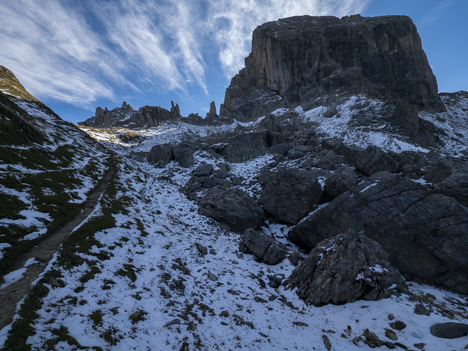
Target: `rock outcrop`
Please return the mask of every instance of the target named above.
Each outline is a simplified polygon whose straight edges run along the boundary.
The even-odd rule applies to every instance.
[[[402,100],[424,110],[443,111],[445,107],[438,96],[437,83],[422,47],[421,40],[413,23],[409,17],[401,16],[363,17],[357,15],[344,18],[303,16],[287,18],[261,25],[253,32],[252,51],[245,61],[245,67],[232,80],[225,94],[225,100],[220,114],[234,117],[240,120],[245,120],[272,110],[282,105],[293,104],[330,104],[329,99],[337,93],[352,94],[363,92],[389,100]]]
[[[274,171],[265,171],[259,176],[259,180],[262,185],[262,191],[260,200],[265,211],[279,221],[291,224],[295,224],[313,209],[315,205],[319,204],[323,196],[323,190],[319,180],[319,172],[282,168]]]
[[[463,293],[468,292],[468,236],[468,209],[452,198],[400,175],[381,172],[374,175],[364,182],[339,196],[323,208],[297,225],[290,233],[290,239],[309,250],[313,248],[324,238],[336,235],[350,229],[357,231],[363,231],[366,235],[380,243],[385,251],[389,253],[390,262],[403,273],[417,277],[431,283],[436,283]]]
[[[131,106],[124,101],[121,107],[110,110],[99,107],[96,108],[95,116],[77,124],[98,128],[123,127],[134,129],[156,127],[162,123],[164,123],[178,120],[181,118],[179,105],[171,101],[171,110],[169,111],[159,106],[145,106],[135,111]]]
[[[219,187],[215,187],[208,190],[208,194],[199,201],[199,212],[204,215],[213,218],[218,222],[227,226],[230,230],[242,233],[249,228],[258,228],[263,222],[263,210],[257,205],[253,199],[244,192],[238,189],[231,189],[227,190]]]
[[[316,306],[321,306],[329,303],[342,304],[360,299],[369,300],[378,300],[390,296],[389,290],[397,287],[401,288],[404,281],[397,269],[392,267],[388,261],[388,256],[377,242],[363,235],[345,235],[341,234],[333,238],[323,240],[312,250],[306,260],[297,267],[285,283],[289,288],[297,288],[297,293],[301,299]]]

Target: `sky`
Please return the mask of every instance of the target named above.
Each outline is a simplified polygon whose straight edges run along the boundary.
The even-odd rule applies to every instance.
[[[358,13],[367,16],[398,14],[410,16],[418,28],[427,56],[439,84],[439,91],[450,92],[468,89],[468,47],[466,38],[468,34],[468,0],[218,0],[0,0],[0,64],[12,70],[28,91],[45,103],[66,120],[76,123],[94,115],[96,106],[112,108],[120,106],[124,100],[136,109],[147,104],[170,108],[170,100],[180,104],[182,116],[197,112],[203,117],[209,109],[210,102],[215,101],[219,112],[219,104],[223,102],[225,90],[231,79],[244,65],[244,59],[250,52],[252,31],[264,22],[295,15],[332,15],[340,17]]]

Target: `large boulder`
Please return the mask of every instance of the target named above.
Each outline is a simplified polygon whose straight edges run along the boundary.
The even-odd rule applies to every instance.
[[[229,162],[242,162],[257,157],[266,153],[268,145],[267,142],[268,132],[264,131],[258,132],[248,132],[225,136],[226,137],[219,137],[213,138],[208,142],[211,144],[210,149],[222,156]]]
[[[277,220],[291,224],[295,224],[312,210],[321,201],[323,194],[323,190],[318,180],[318,172],[285,168],[280,168],[276,170],[262,172],[259,177],[259,181],[262,185],[262,191],[260,201],[265,211]]]
[[[220,187],[215,187],[208,190],[207,195],[199,200],[199,213],[212,218],[218,222],[225,225],[231,230],[236,232],[243,233],[246,229],[259,227],[263,222],[264,212],[249,195],[238,189],[224,189]]]
[[[390,262],[403,273],[420,278],[429,283],[435,283],[462,293],[468,293],[468,222],[468,209],[455,200],[418,183],[399,175],[381,172],[339,196],[324,207],[297,225],[289,234],[291,240],[308,250],[312,249],[324,238],[333,236],[350,229],[361,231],[381,244],[390,256]]]
[[[147,161],[153,164],[158,167],[164,167],[170,162],[174,159],[173,153],[173,149],[172,145],[168,144],[157,145],[153,146],[151,150],[146,155]]]
[[[309,255],[292,273],[285,283],[290,288],[297,288],[297,295],[307,303],[320,306],[330,303],[337,304],[343,304],[361,299],[366,300],[377,300],[390,296],[389,290],[402,285],[404,280],[396,269],[391,266],[388,260],[388,256],[377,242],[362,235],[346,235],[342,234],[330,239],[326,239],[321,242],[311,251]]]
[[[398,172],[400,169],[400,165],[397,159],[387,152],[378,147],[373,145],[369,145],[360,155],[355,164],[356,169],[366,175],[371,175],[378,172],[382,171],[386,171],[394,173]]]
[[[194,162],[192,146],[190,143],[183,142],[178,144],[173,147],[173,156],[176,161],[183,167],[187,168],[192,166]]]
[[[266,264],[273,265],[277,264],[284,260],[286,256],[286,250],[275,242],[273,238],[257,231],[253,229],[249,228],[243,233],[242,237],[241,246],[241,250],[248,253],[252,253],[257,259],[266,263]]]

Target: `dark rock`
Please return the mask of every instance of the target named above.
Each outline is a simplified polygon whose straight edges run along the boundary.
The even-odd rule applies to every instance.
[[[382,172],[374,175],[367,181],[342,194],[296,226],[289,234],[291,240],[309,250],[325,237],[329,237],[351,229],[358,231],[363,230],[365,234],[379,242],[390,255],[390,262],[403,273],[418,277],[426,282],[439,284],[462,293],[468,293],[468,236],[468,209],[451,198],[436,192],[429,187],[425,187],[402,176]]]
[[[298,159],[304,156],[309,152],[311,151],[311,147],[304,145],[299,145],[289,150],[288,154],[287,152],[287,157],[292,160],[297,159]]]
[[[431,310],[426,307],[422,304],[418,303],[419,304],[416,304],[414,309],[414,313],[420,315],[424,315],[429,316],[431,314]]]
[[[171,145],[169,144],[163,144],[161,145],[157,145],[153,146],[149,153],[148,151],[147,157],[147,161],[153,164],[154,164],[158,167],[163,167],[165,166],[174,159],[173,154],[173,149]]]
[[[329,339],[326,335],[323,334],[322,337],[325,348],[329,351],[331,350],[332,346]]]
[[[224,310],[225,311],[222,311],[219,315],[220,317],[224,317],[225,318],[229,317],[229,312]]]
[[[391,340],[394,341],[398,340],[398,338],[395,332],[389,329],[385,329],[385,336]]]
[[[369,347],[374,348],[379,347],[383,345],[383,343],[375,333],[371,332],[367,329],[365,329],[362,335],[364,338],[364,343],[368,345]]]
[[[278,288],[282,283],[285,277],[282,273],[281,275],[268,275],[269,282],[268,285],[273,288]]]
[[[263,171],[259,177],[259,181],[262,185],[262,191],[260,200],[263,206],[264,210],[276,219],[291,224],[295,224],[302,218],[310,212],[316,204],[320,203],[323,193],[322,187],[317,179],[318,177],[317,172],[293,169],[281,168],[274,171]]]
[[[289,288],[298,288],[297,293],[299,297],[309,303],[319,306],[330,303],[337,304],[342,304],[355,301],[359,299],[370,300],[378,300],[390,296],[388,289],[393,286],[402,286],[403,280],[398,271],[391,266],[387,259],[388,255],[384,252],[379,244],[363,235],[339,235],[331,239],[327,239],[319,243],[310,253],[306,260],[297,267],[284,284]]]
[[[400,331],[406,328],[406,324],[404,322],[397,320],[397,321],[389,323],[390,327],[396,330]]]
[[[284,249],[276,243],[274,239],[262,233],[258,232],[253,229],[249,228],[243,233],[242,238],[242,249],[246,248],[246,251],[251,253],[258,259],[270,265],[274,265],[285,259],[286,253]]]
[[[216,105],[214,101],[213,100],[210,104],[210,108],[208,113],[206,115],[205,119],[208,120],[212,120],[217,118],[218,116],[216,110]]]
[[[78,124],[92,127],[103,128],[115,127],[117,126],[135,129],[156,127],[163,123],[176,121],[181,118],[179,106],[171,101],[171,111],[158,106],[144,106],[137,111],[124,101],[120,108],[115,108],[111,110],[105,109],[104,110],[100,107],[96,108],[95,116],[92,117]]]
[[[188,168],[192,166],[194,161],[192,152],[192,148],[190,144],[188,143],[180,143],[176,145],[175,145],[172,150],[174,159],[183,167]]]
[[[207,247],[199,243],[195,243],[195,246],[200,256],[204,256],[207,255],[208,252]]]
[[[314,167],[321,168],[329,170],[334,170],[341,167],[345,162],[346,164],[346,159],[342,156],[338,155],[332,150],[323,150],[317,155],[312,159],[311,165]]]
[[[243,232],[249,228],[258,228],[263,222],[263,211],[255,202],[255,201],[244,192],[238,189],[231,189],[227,190],[217,187],[209,189],[206,196],[199,200],[199,210],[200,214],[210,217],[221,223],[226,225],[232,230],[238,232]]]
[[[267,144],[268,132],[264,131],[260,132],[242,133],[231,136],[217,137],[210,140],[210,149],[222,156],[229,162],[242,162],[265,154],[268,146]]]
[[[296,251],[292,251],[288,256],[289,261],[295,266],[297,266],[302,259],[301,255]]]
[[[353,93],[365,92],[389,100],[404,100],[422,109],[444,111],[444,106],[438,95],[437,84],[422,47],[420,38],[415,27],[410,18],[403,16],[387,16],[368,18],[357,15],[340,19],[335,17],[318,17],[304,16],[287,18],[263,24],[253,32],[252,52],[245,61],[245,68],[234,77],[226,92],[222,113],[228,114],[239,119],[246,119],[263,114],[280,106],[284,103],[304,102],[331,95],[340,89]]]
[[[325,184],[324,192],[324,196],[323,200],[328,202],[334,199],[343,193],[349,190],[353,187],[358,184],[359,181],[353,169],[349,167],[342,167],[326,179]]]
[[[210,176],[213,172],[213,166],[210,164],[203,164],[199,166],[193,171],[193,176],[198,177],[206,177]]]
[[[457,323],[453,322],[449,322],[445,323],[441,323],[433,325],[430,329],[431,334],[439,338],[453,339],[462,337],[468,335],[468,324]]]
[[[366,149],[360,156],[357,161],[355,165],[356,169],[368,176],[381,171],[387,171],[393,173],[399,172],[400,166],[398,161],[388,153],[377,147],[370,144]]]
[[[413,345],[415,346],[413,347],[416,347],[418,349],[423,350],[425,345],[427,344],[423,343],[417,343]]]

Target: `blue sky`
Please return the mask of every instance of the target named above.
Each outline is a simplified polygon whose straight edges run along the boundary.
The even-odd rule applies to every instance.
[[[427,56],[439,83],[439,91],[468,90],[468,21],[468,0],[291,0],[287,1],[267,0],[65,0],[1,0],[0,5],[0,63],[13,71],[28,90],[52,108],[65,119],[75,123],[93,115],[97,106],[112,108],[120,105],[124,99],[136,108],[146,105],[157,105],[169,108],[171,99],[179,103],[183,116],[195,111],[203,116],[208,110],[210,101],[214,100],[219,108],[231,77],[243,67],[243,59],[249,53],[251,34],[254,28],[264,22],[294,15],[330,15],[341,16],[358,13],[367,16],[402,14],[410,16],[418,27]]]

